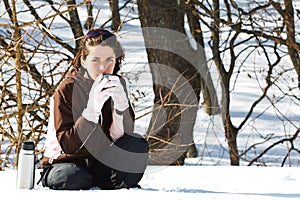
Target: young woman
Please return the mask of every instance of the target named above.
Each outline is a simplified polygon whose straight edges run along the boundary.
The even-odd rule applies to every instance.
[[[149,147],[147,141],[139,135],[133,133],[134,125],[134,113],[128,98],[125,81],[118,73],[122,61],[124,57],[123,49],[113,33],[102,29],[89,30],[83,39],[80,49],[74,60],[72,68],[57,89],[50,104],[50,114],[45,153],[40,163],[44,169],[41,178],[43,185],[52,189],[64,189],[68,190],[87,189],[97,186],[103,189],[113,189],[137,187],[144,173],[147,163]]]

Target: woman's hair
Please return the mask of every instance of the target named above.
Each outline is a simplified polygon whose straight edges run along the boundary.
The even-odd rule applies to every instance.
[[[93,47],[98,45],[107,46],[111,47],[113,49],[116,56],[116,63],[114,69],[113,74],[117,74],[120,69],[123,60],[125,55],[123,49],[121,45],[117,40],[116,35],[111,32],[107,30],[103,29],[93,29],[88,31],[88,32],[81,41],[81,44],[79,50],[76,55],[73,61],[73,67],[74,67],[79,71],[81,68],[81,59],[85,60],[88,55],[90,52],[90,47]]]

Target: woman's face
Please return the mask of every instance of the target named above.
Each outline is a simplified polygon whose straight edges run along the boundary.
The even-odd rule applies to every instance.
[[[86,59],[81,61],[82,66],[86,69],[92,79],[95,80],[99,74],[111,74],[113,73],[116,62],[116,57],[114,51],[111,47],[107,46],[98,45],[93,47],[89,47],[89,52],[91,52],[87,55]]]

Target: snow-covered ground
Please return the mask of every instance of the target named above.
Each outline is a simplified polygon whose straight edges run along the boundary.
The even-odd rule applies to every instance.
[[[85,191],[59,191],[49,190],[39,185],[35,185],[33,190],[15,190],[16,171],[12,170],[0,172],[0,178],[1,198],[6,197],[18,199],[23,197],[27,199],[62,199],[66,198],[75,199],[85,199],[89,198],[96,199],[108,198],[110,199],[151,200],[155,199],[186,200],[198,200],[202,199],[209,200],[217,199],[224,200],[267,200],[300,199],[299,185],[300,183],[300,168],[260,167],[244,167],[222,166],[149,166],[143,178],[140,183],[143,189],[125,189],[110,191],[96,189]],[[38,173],[36,179],[40,178]]]
[[[59,198],[82,199],[87,198],[132,199],[182,199],[186,200],[197,199],[221,199],[240,200],[249,199],[254,200],[265,199],[300,199],[300,167],[248,167],[244,166],[238,167],[229,166],[229,161],[222,123],[219,116],[207,116],[200,105],[194,129],[194,137],[199,153],[197,158],[187,159],[185,165],[180,167],[170,166],[149,166],[140,184],[143,189],[125,189],[113,191],[106,191],[97,189],[86,191],[53,191],[36,184],[33,190],[15,190],[16,170],[8,169],[0,172],[0,185],[1,197],[35,199],[55,199]],[[129,92],[134,93],[138,90],[146,94],[144,98],[135,103],[137,117],[141,116],[151,108],[153,96],[151,92],[151,75],[147,66],[147,57],[138,20],[132,20],[125,24],[118,36],[126,52],[126,56],[123,71],[129,82]],[[270,107],[268,101],[263,101],[254,112],[253,116],[241,131],[237,141],[241,150],[245,149],[260,139],[261,133],[268,135],[277,134],[294,133],[286,121],[280,121],[276,111]],[[253,79],[248,79],[248,71],[240,71],[239,81],[232,93],[232,103],[231,112],[233,121],[236,125],[244,118],[251,104],[257,98],[258,82]],[[278,149],[268,152],[267,156],[261,159],[261,163],[265,163],[269,166],[279,166],[289,145],[283,144]],[[299,108],[289,102],[282,102],[280,106],[285,114],[299,127],[300,120],[299,113]],[[149,124],[149,115],[136,120],[136,133],[145,133]],[[293,155],[285,166],[300,166],[298,157]],[[273,141],[269,141],[263,145],[256,147],[250,156],[256,156],[259,152]],[[60,28],[58,34],[66,35]],[[241,165],[248,164],[241,159]],[[40,178],[37,170],[36,179]],[[286,125],[284,132],[282,123]],[[218,80],[217,74],[213,79]]]

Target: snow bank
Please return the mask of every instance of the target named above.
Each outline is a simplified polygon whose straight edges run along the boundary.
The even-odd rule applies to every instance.
[[[254,200],[265,199],[300,199],[299,185],[300,183],[300,168],[261,167],[254,167],[212,166],[149,166],[143,178],[140,183],[143,189],[125,189],[109,191],[95,188],[87,191],[57,191],[49,190],[39,185],[35,185],[33,190],[15,190],[16,170],[0,171],[0,187],[2,196],[17,198],[22,197],[33,199],[52,199],[69,198],[76,199],[93,198],[128,199],[132,200],[137,199],[141,200],[150,199],[184,199],[188,200],[197,199],[220,199],[224,200],[228,199],[232,200],[236,199],[240,200],[249,199]],[[36,179],[39,179],[39,170],[37,170]]]

